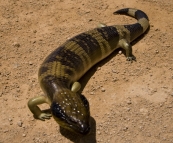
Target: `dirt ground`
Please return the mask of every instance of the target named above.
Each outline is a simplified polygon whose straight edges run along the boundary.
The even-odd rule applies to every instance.
[[[101,1],[89,0],[85,1],[79,0],[28,0],[5,0],[0,2],[0,94],[0,143],[26,143],[69,143],[73,142],[78,143],[147,143],[173,143],[173,1],[169,0],[126,0],[122,1],[108,0],[99,0]],[[27,106],[27,101],[32,97],[42,94],[37,75],[39,67],[45,57],[52,51],[69,38],[77,34],[96,27],[101,22],[111,25],[116,24],[128,24],[136,22],[136,20],[127,16],[119,15],[113,15],[112,13],[117,10],[126,7],[138,8],[146,12],[150,20],[150,30],[142,37],[133,43],[133,53],[136,57],[138,61],[131,63],[127,62],[124,54],[121,54],[121,49],[119,49],[106,59],[95,66],[80,80],[83,87],[83,93],[90,102],[91,120],[91,134],[82,137],[75,134],[59,128],[59,126],[53,119],[42,121],[34,119]],[[42,105],[41,109],[47,109],[49,105]]]

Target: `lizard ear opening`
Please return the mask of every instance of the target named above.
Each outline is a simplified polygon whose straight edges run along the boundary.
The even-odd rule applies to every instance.
[[[76,93],[77,92],[80,90],[81,86],[82,85],[78,82],[74,82],[71,88],[71,91]]]
[[[85,107],[89,110],[89,103],[85,96],[81,94],[80,97],[82,101],[83,102]]]
[[[64,112],[61,108],[61,106],[57,103],[54,102],[51,104],[51,108],[50,106],[52,114],[57,118],[63,120],[61,119],[65,119],[65,115],[66,116]]]

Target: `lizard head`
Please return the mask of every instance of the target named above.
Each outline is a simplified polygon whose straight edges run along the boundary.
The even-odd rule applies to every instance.
[[[60,126],[69,130],[83,135],[88,134],[90,130],[89,121],[90,117],[89,104],[86,98],[82,95],[76,92],[74,92],[68,89],[64,89],[64,90],[58,92],[54,97],[53,101],[51,105],[51,111],[53,116],[56,121]]]

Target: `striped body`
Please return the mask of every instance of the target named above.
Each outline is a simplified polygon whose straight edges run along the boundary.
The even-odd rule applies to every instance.
[[[94,29],[80,34],[70,39],[63,44],[50,54],[44,61],[41,66],[39,70],[39,81],[42,88],[49,100],[52,114],[56,121],[63,127],[82,134],[85,134],[89,132],[89,119],[90,115],[89,110],[89,105],[87,99],[83,96],[76,91],[78,90],[72,90],[73,83],[77,81],[94,65],[112,53],[116,48],[121,47],[126,50],[126,55],[128,60],[133,60],[132,49],[129,43],[138,37],[145,32],[149,25],[148,18],[146,14],[140,10],[132,9],[126,9],[118,10],[113,14],[124,14],[129,15],[136,18],[138,21],[137,23],[130,25],[119,25],[107,26]]]
[[[46,59],[42,65],[39,72],[39,79],[41,83],[44,79],[52,77],[56,78],[59,81],[68,88],[70,88],[71,84],[76,81],[83,76],[83,74],[89,70],[93,65],[100,61],[104,58],[108,56],[111,52],[115,50],[118,44],[119,39],[119,35],[115,27],[111,26],[109,27],[97,28],[93,30],[80,34],[69,40],[50,54]]]
[[[83,76],[83,74],[87,72],[92,66],[106,57],[111,53],[117,48],[120,47],[119,42],[122,39],[126,39],[128,43],[129,43],[138,37],[145,32],[148,27],[148,19],[146,15],[141,11],[133,9],[128,14],[134,15],[138,19],[138,23],[131,25],[108,26],[94,29],[80,34],[70,39],[63,44],[50,54],[45,60],[41,66],[39,72],[39,80],[42,85],[43,80],[50,76],[58,80],[70,89],[71,84],[76,81]],[[128,8],[121,12],[123,13],[127,13]],[[134,13],[139,13],[139,17],[137,14]]]

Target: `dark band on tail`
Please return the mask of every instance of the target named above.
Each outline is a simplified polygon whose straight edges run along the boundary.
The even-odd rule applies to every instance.
[[[136,10],[134,17],[138,20],[142,18],[146,18],[147,20],[149,20],[148,16],[144,12],[140,10]],[[130,17],[131,15],[128,14],[128,13],[131,9],[130,8],[120,9],[120,10],[116,11],[113,14],[124,14],[124,15],[129,15]],[[133,17],[133,16],[132,17]]]
[[[149,19],[147,15],[142,11],[141,10],[137,10],[135,13],[135,18],[137,19],[146,18],[149,22]]]

